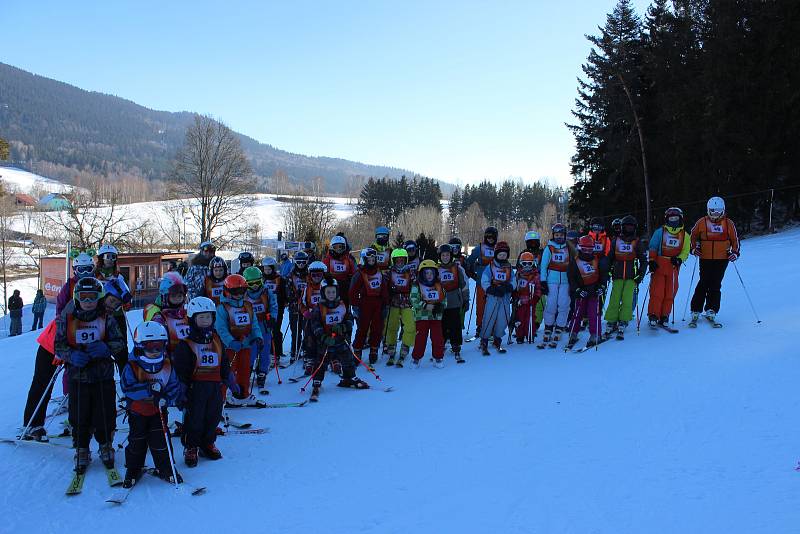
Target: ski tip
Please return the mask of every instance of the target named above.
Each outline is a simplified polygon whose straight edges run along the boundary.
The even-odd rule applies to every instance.
[[[196,488],[191,491],[191,495],[195,496],[204,494],[206,492],[207,488],[205,487],[198,487],[200,488]]]

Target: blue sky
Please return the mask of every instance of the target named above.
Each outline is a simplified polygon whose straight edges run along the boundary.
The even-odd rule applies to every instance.
[[[240,132],[283,149],[310,155],[326,155],[407,168],[433,177],[463,183],[514,176],[529,180],[547,178],[568,185],[573,139],[565,127],[576,93],[576,77],[590,50],[583,34],[595,32],[617,0],[398,2],[281,2],[233,1],[39,2],[31,0],[4,0],[2,4],[3,32],[0,61],[90,90],[115,94],[154,109],[210,113]],[[633,0],[641,16],[648,1]]]

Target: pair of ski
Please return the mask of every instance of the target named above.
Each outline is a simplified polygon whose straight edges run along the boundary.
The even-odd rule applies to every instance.
[[[86,475],[85,469],[83,472],[79,472],[75,471],[65,493],[65,494],[69,496],[81,494]],[[123,480],[115,467],[111,467],[103,466],[106,472],[107,481],[110,487],[116,487],[122,485]]]
[[[116,505],[123,505],[134,488],[139,485],[139,481],[143,478],[146,473],[162,481],[154,468],[144,468],[138,478],[134,479],[133,485],[129,488],[119,488],[104,502],[106,502]],[[182,481],[178,487],[185,487],[190,493],[190,495],[195,496],[201,495],[205,493],[207,488],[194,486]],[[119,484],[123,484],[121,480]]]
[[[597,341],[594,345],[588,345],[588,343],[582,347],[576,348],[572,345],[567,344],[564,349],[564,352],[570,352],[579,354],[585,352],[594,348],[598,345],[603,343],[609,339],[604,337],[599,337]]]
[[[671,327],[665,324],[660,323],[656,323],[654,324],[650,324],[650,328],[654,330],[661,329],[667,331],[667,332],[675,334],[679,332],[679,330]]]
[[[705,318],[714,328],[719,328],[723,327],[723,324],[717,321],[715,317],[712,317],[708,315],[702,314],[701,316]],[[693,319],[688,324],[688,328],[696,328],[698,321]]]

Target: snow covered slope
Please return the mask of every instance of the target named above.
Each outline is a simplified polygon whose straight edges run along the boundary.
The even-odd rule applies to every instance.
[[[41,190],[45,190],[49,192],[67,192],[71,190],[71,186],[62,183],[55,180],[13,167],[4,167],[0,166],[0,180],[9,185],[9,188],[17,192],[26,193],[35,187]]]
[[[489,533],[796,532],[799,518],[800,474],[792,470],[800,454],[796,297],[789,290],[800,286],[800,260],[791,253],[800,231],[745,241],[739,267],[763,322],[757,325],[732,267],[723,284],[722,330],[702,323],[693,331],[680,322],[694,259],[680,276],[676,335],[645,329],[622,342],[611,341],[581,355],[514,345],[505,356],[480,357],[474,343],[466,346],[467,364],[436,369],[426,359],[420,370],[379,367],[379,374],[394,392],[338,390],[330,377],[318,405],[289,409],[236,411],[232,416],[272,430],[262,436],[225,436],[217,441],[225,459],[190,469],[178,465],[188,482],[209,487],[206,496],[190,497],[157,480],[144,480],[122,507],[112,508],[103,501],[110,494],[97,458],[91,467],[82,495],[68,499],[63,493],[70,479],[73,452],[59,447],[34,444],[0,447],[0,506],[6,511],[2,531],[65,532],[103,528],[116,533],[177,526],[206,530],[221,526],[251,532],[484,532]],[[0,430],[9,437],[17,430],[33,366],[35,343],[32,333],[0,341],[0,374],[5,377],[0,392]],[[286,383],[287,369],[280,387],[270,375],[271,402],[301,399],[299,385]]]

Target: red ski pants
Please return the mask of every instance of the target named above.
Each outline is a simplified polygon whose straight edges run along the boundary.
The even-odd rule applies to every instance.
[[[421,359],[425,351],[429,334],[432,346],[432,354],[435,359],[441,359],[444,355],[444,344],[441,320],[418,320],[416,323],[416,333],[412,356],[416,360]]]
[[[538,330],[538,325],[536,322],[535,311],[539,298],[537,297],[533,297],[524,302],[524,299],[520,299],[517,309],[516,320],[519,324],[516,329],[516,337],[521,338],[528,337],[530,321],[534,321],[534,325],[530,331],[534,333]]]
[[[359,307],[359,317],[357,320],[357,330],[354,341],[352,346],[354,350],[362,350],[368,337],[368,344],[370,348],[378,349],[384,333],[383,306],[381,299],[377,299],[363,298]]]
[[[250,377],[251,373],[250,348],[246,347],[236,352],[231,349],[225,349],[226,356],[231,364],[231,370],[234,374],[236,383],[240,386],[241,392],[236,398],[243,399],[247,398],[250,394]],[[223,389],[223,399],[225,396],[225,392]]]

